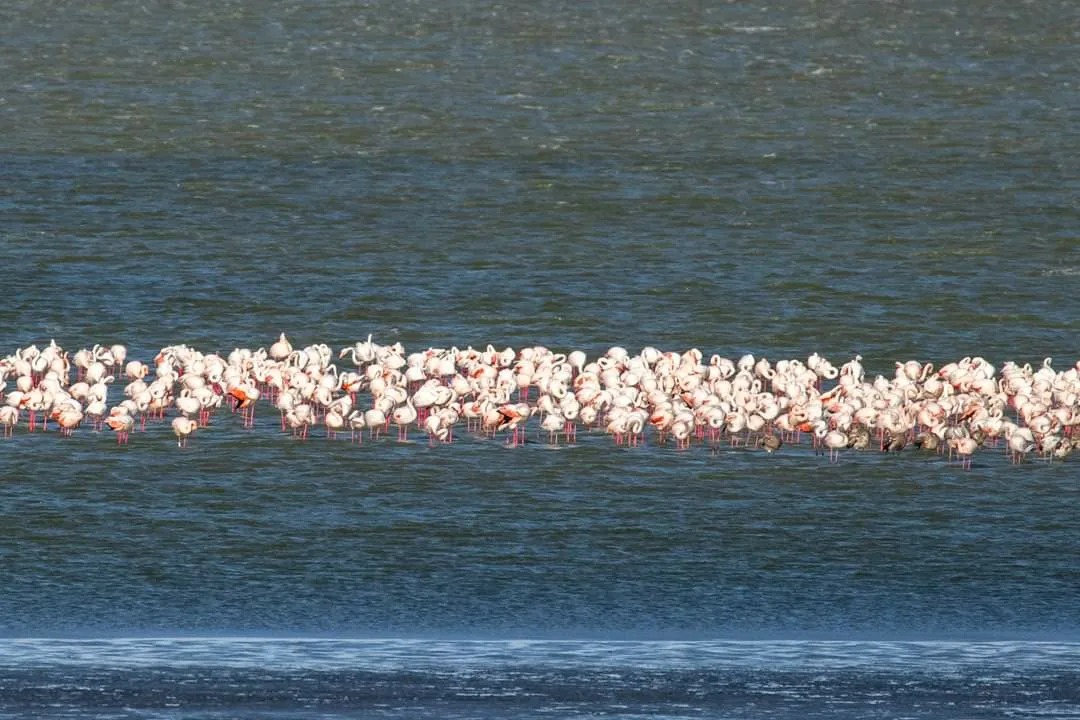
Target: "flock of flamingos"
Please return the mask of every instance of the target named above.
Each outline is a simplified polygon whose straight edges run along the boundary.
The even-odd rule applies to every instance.
[[[256,407],[273,407],[283,432],[305,440],[314,426],[329,439],[346,432],[354,443],[396,432],[398,441],[419,430],[431,444],[450,442],[459,431],[503,438],[509,446],[524,443],[532,426],[532,442],[575,442],[578,430],[608,434],[617,445],[667,444],[683,450],[696,443],[716,448],[722,443],[773,452],[785,445],[807,444],[834,462],[847,449],[898,452],[910,447],[945,454],[967,469],[978,450],[996,448],[1018,464],[1033,453],[1048,460],[1065,459],[1080,443],[1080,361],[1059,372],[1048,357],[1039,367],[1006,362],[999,368],[979,357],[966,357],[938,368],[918,361],[896,362],[893,376],[867,377],[859,355],[837,367],[821,356],[772,362],[746,355],[735,361],[715,354],[707,360],[698,349],[670,353],[648,346],[635,355],[617,346],[591,360],[581,351],[558,353],[541,346],[518,349],[433,348],[408,354],[400,343],[380,346],[369,337],[336,353],[324,344],[295,348],[283,334],[266,349],[236,349],[226,355],[204,353],[184,345],[164,347],[150,363],[128,359],[125,345],[95,345],[70,354],[55,343],[21,348],[0,360],[0,427],[8,439],[23,426],[31,433],[53,430],[68,436],[85,426],[115,431],[118,443],[128,443],[130,434],[169,418],[180,448],[220,413],[236,417],[227,421],[254,428]]]

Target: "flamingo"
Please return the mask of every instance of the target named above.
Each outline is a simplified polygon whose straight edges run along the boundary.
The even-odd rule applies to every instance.
[[[445,425],[443,417],[438,413],[433,413],[428,416],[424,422],[424,429],[428,432],[429,438],[429,445],[433,446],[438,441],[447,441],[449,437],[449,428]]]
[[[201,401],[189,390],[185,388],[175,400],[175,405],[184,417],[191,418],[199,415],[204,407]]]
[[[398,426],[399,432],[398,440],[401,442],[407,442],[408,426],[418,419],[418,412],[413,404],[413,400],[410,398],[405,405],[398,405],[392,412],[392,421]]]
[[[569,440],[578,420],[590,430],[602,422],[619,442],[637,443],[643,429],[652,424],[661,440],[679,425],[678,447],[685,448],[694,434],[716,440],[723,429],[737,442],[757,437],[757,446],[773,452],[771,434],[814,433],[815,449],[829,447],[831,462],[837,462],[841,448],[866,449],[873,434],[882,450],[897,452],[913,441],[920,448],[946,447],[967,467],[976,448],[1005,439],[1014,464],[1034,450],[1054,460],[1072,453],[1080,420],[1080,362],[1057,372],[1048,358],[1035,367],[1006,362],[998,368],[979,357],[968,357],[939,367],[913,360],[895,364],[888,374],[868,379],[858,355],[838,369],[817,353],[805,360],[771,360],[746,354],[737,363],[715,356],[706,364],[699,349],[673,352],[647,347],[635,355],[617,346],[590,362],[584,352],[556,353],[542,346],[484,350],[434,349],[408,354],[402,345],[380,346],[368,339],[342,351],[340,357],[352,355],[357,372],[339,373],[325,344],[294,349],[282,332],[271,351],[236,348],[225,357],[177,344],[161,349],[151,365],[128,359],[124,345],[98,346],[68,356],[53,340],[47,347],[28,346],[0,359],[0,393],[5,392],[1,425],[10,436],[25,407],[33,429],[54,419],[66,436],[87,416],[100,428],[106,415],[108,386],[120,372],[127,378],[126,399],[109,414],[109,427],[126,443],[129,421],[163,417],[171,403],[186,420],[198,413],[200,424],[227,396],[250,428],[260,391],[271,395],[286,427],[302,438],[325,411],[328,437],[347,424],[353,432],[370,426],[374,437],[396,421],[401,440],[422,415],[438,418],[422,425],[432,440],[449,440],[461,417],[489,433],[507,429],[511,445],[522,442],[529,416],[541,414],[540,428],[556,444],[562,431]],[[373,408],[367,414],[353,410],[356,393],[369,389]],[[535,385],[540,396],[534,402],[522,401]],[[85,379],[70,383],[71,365]],[[824,380],[837,381],[825,392],[820,387]],[[1003,416],[1011,407],[1015,423]]]
[[[495,430],[507,429],[510,433],[509,443],[512,447],[524,443],[524,431],[519,440],[519,426],[526,422],[531,412],[530,406],[526,403],[500,405],[497,411],[501,419],[496,425]]]
[[[95,430],[101,430],[104,421],[104,417],[107,410],[107,406],[105,401],[101,399],[93,399],[86,404],[85,415],[90,419]]]
[[[1016,428],[1008,438],[1008,446],[1011,453],[1011,457],[1013,464],[1021,464],[1028,453],[1035,449],[1035,443],[1033,434],[1029,428]]]
[[[99,360],[93,360],[88,366],[83,376],[83,380],[92,385],[103,380],[107,376],[111,376],[107,367],[104,363]]]
[[[387,418],[385,412],[378,408],[373,407],[364,412],[364,420],[366,425],[370,430],[372,438],[377,439],[387,422]]]
[[[635,447],[644,444],[644,431],[649,418],[643,410],[635,409],[626,413],[624,425],[628,445]]]
[[[187,446],[188,438],[194,433],[198,426],[198,422],[192,418],[183,416],[174,418],[171,424],[173,431],[177,438],[177,443],[178,447],[182,448]]]
[[[133,417],[124,409],[119,412],[115,412],[108,417],[105,422],[116,434],[117,438],[117,444],[128,444],[130,433],[134,427],[135,421]],[[121,408],[112,408],[115,411]]]
[[[291,428],[293,436],[305,440],[308,435],[309,428],[312,418],[313,411],[310,405],[301,403],[295,406],[286,414],[286,422],[289,428]]]
[[[84,416],[80,408],[68,405],[67,406],[55,408],[53,412],[53,418],[57,421],[61,434],[65,436],[71,436],[73,432],[80,424]]]
[[[324,423],[327,432],[326,435],[327,439],[335,439],[336,433],[342,430],[345,426],[345,418],[337,407],[328,408],[324,417]]]
[[[281,430],[284,432],[287,428],[287,414],[297,405],[301,403],[299,392],[293,388],[289,388],[288,390],[280,392],[274,402],[275,407],[279,410],[281,419]]]
[[[978,442],[973,437],[967,436],[960,436],[952,439],[951,446],[956,453],[961,463],[961,467],[966,470],[970,470],[972,460],[972,456],[978,446]]]
[[[124,367],[127,356],[127,349],[125,345],[121,344],[113,344],[108,349],[108,353],[107,357],[111,359],[112,363],[111,367],[114,374],[118,373],[120,369]]]
[[[744,430],[747,429],[748,417],[743,411],[736,411],[728,413],[725,419],[726,428],[729,435],[731,447],[735,447],[739,441],[738,435]]]
[[[541,423],[541,429],[549,433],[549,443],[553,445],[558,445],[558,433],[565,430],[566,424],[565,418],[556,412],[552,412],[544,417]]]
[[[429,381],[418,388],[413,395],[411,399],[411,405],[415,407],[415,417],[408,421],[410,422],[417,420],[424,423],[432,408],[437,402],[438,396],[436,391],[437,381]]]
[[[18,422],[19,412],[18,408],[10,405],[0,406],[0,424],[3,428],[4,437],[11,437],[15,426]]]
[[[283,331],[277,341],[270,346],[268,354],[272,360],[279,362],[286,360],[293,353],[293,348]]]
[[[685,419],[680,417],[672,423],[670,431],[671,435],[676,441],[676,449],[685,450],[690,447],[691,423]]]
[[[485,409],[481,401],[477,400],[463,404],[462,413],[465,417],[466,421],[466,429],[469,431],[478,430],[482,420]]]
[[[567,393],[560,401],[560,412],[565,420],[564,432],[568,441],[575,442],[577,433],[576,420],[579,418],[581,410],[581,404],[573,393]]]
[[[52,393],[42,389],[40,384],[24,396],[23,402],[29,414],[28,426],[30,431],[34,431],[36,424],[36,413],[40,412],[42,415],[42,421],[41,432],[47,431],[47,423],[53,402]]]
[[[675,417],[673,409],[667,402],[656,407],[652,412],[648,420],[658,435],[658,443],[663,443],[665,436],[670,429],[674,421]]]
[[[211,415],[218,409],[223,401],[223,395],[211,387],[203,386],[192,391],[192,395],[200,402],[200,409],[198,415],[198,420],[200,427],[205,427],[209,425]]]
[[[231,388],[228,393],[234,401],[234,410],[239,410],[242,415],[244,427],[249,428],[254,427],[255,408],[255,404],[260,395],[259,390],[249,383]]]
[[[133,360],[127,363],[125,367],[125,376],[131,381],[143,379],[149,372],[149,368],[144,362]]]
[[[352,442],[362,443],[363,429],[367,426],[364,413],[358,409],[350,412],[346,420],[350,428]]]
[[[830,462],[834,464],[839,461],[839,451],[849,446],[849,438],[844,433],[834,429],[827,432],[824,436],[823,440],[824,444],[829,450],[829,454]]]

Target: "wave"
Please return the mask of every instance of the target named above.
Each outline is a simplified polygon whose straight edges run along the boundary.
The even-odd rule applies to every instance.
[[[0,667],[59,666],[98,666],[120,669],[152,666],[304,669],[311,671],[360,670],[382,672],[411,668],[428,670],[526,666],[559,669],[593,669],[617,667],[627,669],[710,670],[763,668],[768,670],[917,669],[930,672],[948,672],[966,669],[1068,669],[1080,665],[1080,643],[1024,640],[983,641],[702,640],[698,641],[528,640],[464,640],[211,637],[153,638],[54,639],[0,639]]]

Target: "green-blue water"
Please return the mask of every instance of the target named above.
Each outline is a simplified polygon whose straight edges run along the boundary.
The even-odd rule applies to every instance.
[[[140,360],[181,341],[207,351],[266,346],[285,330],[297,345],[324,341],[336,349],[368,336],[409,347],[533,344],[598,353],[612,345],[786,358],[864,356],[868,372],[891,375],[893,360],[949,361],[967,355],[1069,366],[1079,358],[1075,298],[1080,269],[1079,7],[1070,2],[750,3],[341,2],[317,3],[8,3],[0,11],[0,354],[54,338],[67,349],[123,341]],[[0,635],[0,712],[12,717],[481,716],[996,717],[1080,713],[1073,693],[1080,584],[1075,461],[1014,465],[987,451],[967,473],[937,456],[849,454],[835,467],[803,446],[771,456],[748,450],[617,449],[601,434],[555,451],[536,441],[516,450],[466,434],[452,445],[291,441],[267,406],[252,432],[224,416],[181,453],[164,424],[134,435],[128,449],[83,427],[69,440],[22,432],[0,444]],[[203,643],[201,637],[393,638],[388,645],[348,645],[324,668],[319,645]],[[164,636],[193,639],[148,651],[134,639],[122,648],[152,669],[122,665],[93,641]],[[567,660],[560,645],[498,645],[518,637],[581,642],[610,662]],[[85,647],[15,638],[91,638],[87,662],[70,660]],[[955,641],[944,661],[927,647],[888,641]],[[843,660],[822,665],[817,640],[869,643],[825,647]],[[779,669],[770,643],[800,642]],[[490,642],[476,659],[469,641]],[[647,641],[677,642],[669,653]]]

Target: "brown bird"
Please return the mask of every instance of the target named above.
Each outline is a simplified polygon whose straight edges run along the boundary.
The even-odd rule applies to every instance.
[[[758,442],[759,446],[763,447],[766,452],[771,453],[779,449],[782,445],[782,441],[780,437],[772,432],[763,436]]]
[[[850,440],[848,444],[849,448],[857,450],[865,450],[871,445],[871,438],[869,430],[863,426],[860,425],[853,428],[850,434]]]
[[[931,432],[922,432],[917,435],[914,440],[914,445],[918,448],[928,451],[936,451],[940,448],[941,440],[938,435]]]
[[[906,433],[887,433],[883,440],[882,447],[882,451],[887,452],[900,452],[906,447],[907,441],[907,437]]]

